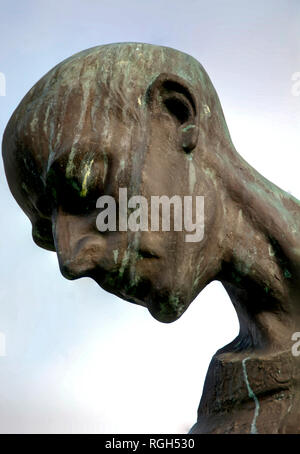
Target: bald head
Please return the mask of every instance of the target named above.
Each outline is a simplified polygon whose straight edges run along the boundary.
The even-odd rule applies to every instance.
[[[208,173],[203,173],[203,164],[210,151],[232,146],[218,97],[205,71],[198,61],[186,54],[170,48],[138,43],[122,43],[100,46],[78,53],[59,64],[46,74],[26,95],[10,119],[3,138],[3,156],[8,182],[15,198],[32,222],[34,241],[40,246],[57,252],[63,274],[70,279],[88,275],[96,279],[104,288],[132,301],[144,304],[147,299],[159,301],[167,299],[168,310],[164,309],[162,319],[178,318],[197,293],[197,286],[187,283],[193,279],[199,282],[193,272],[187,282],[186,273],[194,253],[174,235],[160,237],[152,232],[148,235],[121,233],[114,235],[101,235],[95,231],[96,199],[105,193],[118,200],[118,188],[127,187],[128,195],[143,194],[147,199],[152,195],[174,195],[210,194],[216,191]],[[171,268],[163,277],[158,275],[160,267],[150,270],[146,257],[160,257],[165,266],[172,258],[164,254],[166,249],[175,250],[178,257],[185,257],[175,271]],[[206,216],[206,226],[211,224],[215,216],[215,207]],[[160,278],[159,295],[153,293],[153,283]],[[158,250],[143,257],[139,250]],[[185,280],[188,290],[184,296],[181,288]]]

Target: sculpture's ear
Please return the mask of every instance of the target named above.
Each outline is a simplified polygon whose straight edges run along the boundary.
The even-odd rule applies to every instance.
[[[152,82],[147,91],[147,102],[151,107],[154,112],[158,111],[165,110],[172,116],[178,127],[178,137],[181,148],[186,152],[190,152],[196,147],[198,138],[198,129],[197,106],[193,92],[186,81],[176,75],[170,74],[162,73]]]

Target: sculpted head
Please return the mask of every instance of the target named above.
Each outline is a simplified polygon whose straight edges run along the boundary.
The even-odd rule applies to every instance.
[[[221,151],[232,146],[218,97],[203,67],[191,56],[169,48],[137,43],[123,43],[96,47],[77,54],[59,64],[49,72],[29,91],[15,111],[6,129],[3,141],[3,154],[7,178],[14,197],[32,222],[32,236],[38,246],[57,252],[61,273],[70,280],[89,275],[105,289],[129,301],[146,306],[157,320],[169,322],[178,318],[200,291],[215,276],[219,242],[217,225],[221,222],[221,203],[212,169],[214,160],[221,159]],[[105,194],[112,197],[119,205],[119,188],[126,188],[128,198],[140,194],[150,202],[151,196],[205,196],[205,232],[200,242],[185,242],[186,231],[150,231],[99,231],[95,223],[100,211],[96,206],[97,199]]]

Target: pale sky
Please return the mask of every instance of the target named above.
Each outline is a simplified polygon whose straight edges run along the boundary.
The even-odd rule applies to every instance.
[[[153,319],[146,309],[125,302],[99,288],[92,280],[67,281],[60,274],[55,254],[38,248],[32,241],[30,223],[9,193],[1,161],[0,199],[2,212],[0,225],[1,238],[0,340],[5,338],[5,349],[0,349],[0,433],[166,433],[187,432],[196,420],[196,414],[209,361],[216,350],[232,340],[238,333],[237,319],[229,298],[220,284],[215,281],[199,295],[181,319],[172,324],[162,324]],[[110,0],[74,0],[32,1],[1,0],[0,31],[0,73],[4,74],[6,82],[6,96],[0,96],[0,131],[1,137],[11,114],[28,90],[50,69],[65,58],[81,50],[100,44],[128,41],[147,42],[176,48],[194,56],[203,64],[218,92],[233,141],[239,153],[268,179],[300,199],[299,169],[300,165],[300,97],[292,94],[292,75],[300,71],[300,0],[209,0],[185,0],[118,1]]]

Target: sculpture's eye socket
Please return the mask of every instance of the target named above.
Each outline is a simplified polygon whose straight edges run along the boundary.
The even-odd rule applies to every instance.
[[[53,165],[47,174],[46,187],[48,198],[53,209],[59,206],[66,212],[71,214],[82,215],[86,214],[92,211],[96,210],[96,201],[103,192],[102,185],[97,180],[87,186],[87,181],[75,175],[75,176],[66,177],[65,173],[60,165]]]

